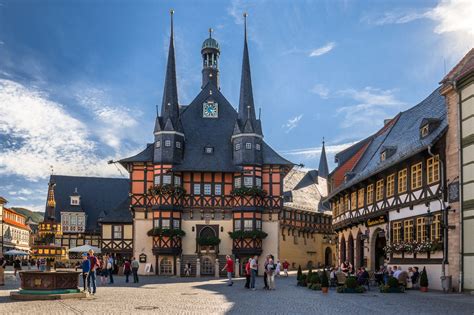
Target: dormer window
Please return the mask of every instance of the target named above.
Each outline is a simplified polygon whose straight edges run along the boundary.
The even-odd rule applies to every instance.
[[[394,155],[397,149],[397,147],[395,146],[383,146],[381,150],[380,157],[380,161],[382,161],[382,162]]]
[[[208,146],[206,146],[204,150],[206,154],[213,154],[213,149],[215,148]]]
[[[250,143],[246,143],[245,146],[246,149],[248,150],[252,149],[252,144]]]
[[[420,130],[420,134],[421,138],[423,138],[429,135],[429,124],[426,124],[422,126]]]

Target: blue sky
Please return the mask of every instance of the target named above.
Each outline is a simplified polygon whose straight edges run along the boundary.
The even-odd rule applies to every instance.
[[[470,0],[396,1],[134,1],[20,1],[0,0],[0,194],[10,201],[9,206],[25,206],[39,211],[44,207],[47,181],[53,165],[55,174],[102,176],[122,176],[117,168],[105,161],[133,155],[151,141],[156,107],[161,101],[169,33],[169,9],[175,9],[175,39],[180,104],[189,104],[200,89],[201,73],[201,45],[211,26],[221,46],[220,71],[222,92],[233,105],[237,107],[243,44],[243,12],[248,12],[249,45],[255,103],[262,111],[265,140],[290,160],[314,169],[318,165],[321,141],[325,137],[332,169],[334,153],[367,136],[382,126],[384,120],[414,105],[434,90],[445,73],[474,45],[474,4]]]

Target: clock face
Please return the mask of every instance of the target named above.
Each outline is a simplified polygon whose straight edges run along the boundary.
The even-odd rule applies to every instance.
[[[217,118],[218,116],[218,103],[212,102],[207,102],[203,103],[203,117],[206,118]]]

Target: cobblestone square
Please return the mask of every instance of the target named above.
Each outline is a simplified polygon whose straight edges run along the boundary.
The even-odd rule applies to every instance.
[[[259,290],[251,291],[244,288],[244,279],[237,279],[231,287],[226,286],[225,279],[201,278],[202,279],[186,278],[141,277],[139,286],[132,283],[126,284],[124,277],[116,277],[114,285],[99,286],[97,295],[78,300],[30,301],[12,301],[9,297],[10,291],[18,287],[18,282],[9,271],[6,277],[6,286],[0,288],[0,314],[84,314],[93,312],[97,314],[245,314],[416,314],[474,314],[474,295],[444,294],[439,292],[422,293],[418,291],[409,291],[404,294],[381,294],[374,286],[370,291],[363,294],[339,294],[332,288],[326,296],[319,291],[314,291],[296,286],[295,276],[277,279],[277,289],[273,291],[262,291],[263,281],[262,277],[257,280]]]

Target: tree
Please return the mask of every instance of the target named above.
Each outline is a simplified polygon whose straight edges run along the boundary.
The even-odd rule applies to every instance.
[[[420,276],[420,287],[428,287],[428,279],[426,269],[426,267],[424,267],[422,272]]]
[[[299,265],[297,273],[297,280],[300,281],[302,276],[302,272],[301,265]]]
[[[321,278],[320,276],[321,282],[321,287],[327,288],[328,286],[329,288],[329,282],[326,271],[324,269],[321,274]]]

